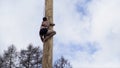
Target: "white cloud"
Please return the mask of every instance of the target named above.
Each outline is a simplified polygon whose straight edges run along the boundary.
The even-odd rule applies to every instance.
[[[55,11],[54,9],[55,14],[54,14],[56,26],[55,28],[58,32],[57,33],[57,37],[61,37],[57,39],[61,39],[59,40],[62,41],[67,44],[68,43],[71,41],[72,42],[84,42],[84,40],[88,40],[85,38],[89,37],[86,35],[90,35],[86,33],[88,33],[87,30],[90,30],[85,27],[89,27],[90,23],[89,25],[88,20],[83,20],[78,12],[76,12],[76,7],[74,5],[79,1],[75,0],[71,2],[72,1],[68,0],[64,1],[64,2],[61,0],[59,1],[55,1],[55,8],[54,6]],[[89,19],[87,18],[85,17],[85,19]]]
[[[43,15],[43,11],[45,10],[42,9],[44,4],[43,1],[44,0],[19,0],[21,1],[13,0],[12,1],[6,0],[4,1],[2,0],[0,5],[0,41],[1,39],[0,46],[0,51],[1,49],[3,50],[9,46],[9,45],[14,44],[15,44],[15,46],[19,49],[27,47],[29,43],[32,43],[36,45],[34,46],[37,46],[41,44],[40,41],[39,37],[39,33],[38,32],[40,27],[41,19]]]
[[[101,1],[98,7],[94,9],[98,9],[91,12],[93,12],[92,15],[93,13],[92,22],[92,39],[95,40],[99,41],[100,45],[101,45],[102,49],[101,53],[96,55],[95,57],[96,61],[103,63],[103,61],[107,62],[111,62],[112,63],[117,62],[116,60],[120,59],[120,58],[116,57],[118,58],[114,57],[117,56],[119,53],[120,55],[119,46],[120,48],[119,44],[120,44],[119,42],[120,38],[118,34],[120,33],[120,23],[119,25],[120,20],[119,18],[120,16],[119,11],[120,13],[120,8],[119,10],[120,4],[119,6],[120,1],[119,0],[111,1],[108,0],[107,2],[106,0],[104,1],[105,0]],[[112,37],[115,38],[111,40],[110,38]],[[90,7],[93,8],[95,7]],[[103,57],[105,58],[100,58]]]
[[[66,49],[70,49],[69,48],[62,46],[62,45],[63,44],[68,45],[69,45],[72,43],[79,44],[83,43],[87,43],[89,41],[98,43],[98,50],[94,55],[90,55],[86,52],[81,52],[80,50],[76,50],[76,52],[74,52],[74,55],[70,55],[72,56],[76,56],[78,58],[69,58],[71,61],[74,67],[74,68],[87,67],[99,67],[103,68],[108,67],[119,67],[120,59],[119,43],[120,37],[120,23],[119,25],[120,19],[120,13],[119,15],[120,9],[120,4],[119,6],[120,1],[118,0],[110,0],[112,1],[106,0],[92,0],[87,3],[84,4],[83,9],[85,6],[85,10],[90,14],[84,16],[84,15],[80,14],[83,12],[78,12],[76,9],[76,4],[80,3],[81,5],[81,1],[83,4],[85,0],[79,1],[81,0],[75,0],[72,2],[69,0],[64,1],[60,0],[61,1],[55,1],[55,15],[56,13],[55,17],[56,29],[58,34],[56,36],[58,37],[58,41],[56,43],[63,43],[56,47],[59,48],[61,48],[66,51]],[[70,51],[66,53],[73,53],[69,50],[67,51]],[[88,61],[92,59],[92,61],[90,62]],[[85,46],[84,44],[83,46]],[[74,46],[73,47],[74,49]],[[104,66],[101,66],[102,65]]]

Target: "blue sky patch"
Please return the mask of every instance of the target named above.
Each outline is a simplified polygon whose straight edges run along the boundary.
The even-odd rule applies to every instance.
[[[89,41],[86,45],[86,49],[88,53],[92,55],[93,54],[98,51],[97,45],[94,43],[90,43]]]
[[[78,12],[82,13],[80,14],[84,16],[85,14],[85,16],[88,15],[88,10],[87,9],[88,3],[89,3],[93,0],[85,0],[81,2],[77,2],[76,7],[77,12]]]

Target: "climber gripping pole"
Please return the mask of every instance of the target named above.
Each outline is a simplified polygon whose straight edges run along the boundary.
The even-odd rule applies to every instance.
[[[53,54],[53,37],[56,33],[53,29],[54,24],[53,23],[53,0],[45,0],[45,18],[44,16],[43,21],[41,25],[40,34],[41,39],[43,42],[43,51],[42,64],[42,68],[52,68],[52,64]]]

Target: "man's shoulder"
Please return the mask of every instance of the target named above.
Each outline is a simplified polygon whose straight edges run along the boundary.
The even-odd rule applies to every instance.
[[[45,22],[50,22],[48,21],[42,21]]]

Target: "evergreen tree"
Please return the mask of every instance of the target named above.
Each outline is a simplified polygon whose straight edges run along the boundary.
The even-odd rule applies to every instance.
[[[41,49],[39,48],[41,47],[32,47],[34,46],[30,44],[27,48],[27,49],[22,50],[18,53],[16,50],[16,49],[14,45],[9,46],[7,50],[4,51],[3,55],[0,55],[0,68],[42,68],[42,59],[43,53]],[[71,64],[69,63],[71,62],[67,62],[69,61],[62,56],[61,58],[56,61],[55,62],[53,68],[72,68]]]
[[[2,67],[0,68],[16,68],[16,61],[17,63],[16,59],[17,55],[16,49],[14,45],[12,45],[8,47],[8,50],[4,51],[3,57],[2,60]]]
[[[27,49],[28,50],[21,50],[20,55],[20,63],[22,68],[38,68],[39,67],[40,68],[41,67],[42,53],[39,47],[32,47],[34,46],[30,44]]]
[[[34,65],[35,65],[34,68],[42,68],[42,55],[43,53],[41,49],[39,48],[41,47],[37,47],[36,46],[35,51],[36,49],[34,59],[35,60]]]
[[[67,60],[62,56],[61,58],[56,61],[55,60],[54,67],[55,68],[72,68],[72,67],[68,61],[69,60]]]
[[[0,54],[0,68],[4,67],[3,66],[3,58]]]

